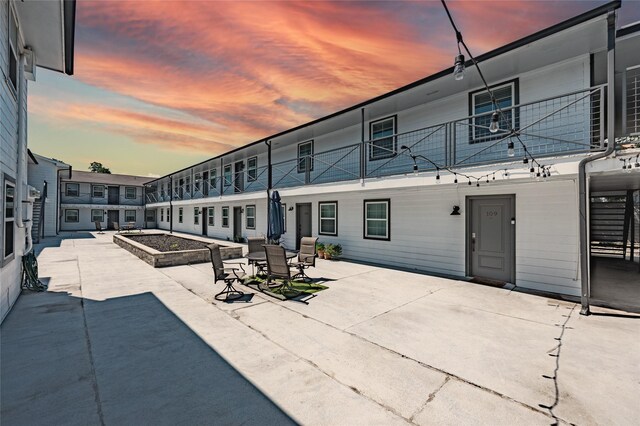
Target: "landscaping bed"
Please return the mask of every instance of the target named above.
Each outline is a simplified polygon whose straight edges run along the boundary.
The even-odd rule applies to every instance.
[[[207,248],[205,243],[200,241],[164,234],[157,234],[153,235],[123,235],[124,237],[135,241],[146,246],[162,252],[171,252],[187,250],[194,250],[205,249]]]

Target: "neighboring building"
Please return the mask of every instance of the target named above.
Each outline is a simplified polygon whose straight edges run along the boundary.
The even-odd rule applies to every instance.
[[[60,198],[58,194],[59,183],[62,178],[69,178],[71,174],[71,166],[59,160],[45,157],[37,154],[32,154],[29,150],[28,175],[28,184],[39,191],[40,197],[36,199],[33,206],[32,225],[31,235],[34,243],[39,242],[42,237],[47,237],[54,236],[58,233],[59,227],[59,214],[58,216]]]
[[[525,289],[581,297],[612,306],[640,309],[640,288],[627,283],[638,283],[637,275],[624,275],[619,286],[610,284],[610,278],[589,280],[589,261],[581,261],[581,245],[588,244],[589,230],[580,232],[580,210],[587,204],[579,190],[579,162],[598,153],[606,153],[608,158],[585,165],[590,189],[610,195],[622,191],[625,221],[613,224],[618,239],[611,244],[619,251],[630,234],[629,210],[640,189],[640,169],[621,171],[622,162],[608,153],[608,140],[640,131],[639,85],[640,41],[638,25],[619,30],[616,38],[616,12],[621,2],[615,1],[477,57],[503,113],[498,133],[490,133],[493,105],[475,69],[468,61],[464,80],[453,79],[453,67],[386,94],[306,124],[290,129],[149,182],[147,192],[147,209],[155,209],[159,228],[229,239],[267,234],[268,193],[277,189],[283,201],[288,232],[282,237],[286,246],[295,247],[302,236],[317,235],[326,243],[341,243],[345,258],[478,280],[508,282]],[[640,151],[632,149],[616,152],[630,164]],[[637,264],[637,257],[629,256],[625,242],[621,257]],[[533,178],[529,175],[534,158],[550,169],[533,167]],[[459,207],[459,215],[453,214],[454,205]]]
[[[0,321],[4,318],[20,293],[21,267],[22,256],[31,250],[32,244],[30,235],[32,203],[38,194],[27,187],[27,80],[35,80],[37,66],[71,75],[73,71],[73,59],[75,12],[75,0],[54,0],[43,2],[10,0],[0,3],[0,67],[2,74],[0,85],[0,115],[2,119],[0,138],[0,212],[2,223],[0,231]]]
[[[150,211],[149,215],[145,215],[144,196],[144,183],[149,181],[149,177],[115,174],[109,174],[79,171],[73,171],[71,178],[61,178],[59,191],[60,197],[60,230],[65,231],[88,230],[95,230],[95,222],[99,221],[103,228],[112,229],[115,222],[121,225],[133,222],[138,227],[155,227],[155,209]]]

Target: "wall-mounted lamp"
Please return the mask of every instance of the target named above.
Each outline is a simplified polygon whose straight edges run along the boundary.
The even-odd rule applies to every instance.
[[[240,211],[242,215],[244,212],[244,208],[241,208]]]
[[[293,205],[292,207],[291,205],[288,209],[288,211],[293,211],[294,209]]]
[[[460,215],[460,207],[456,205],[457,206],[453,206],[453,211],[449,214],[452,215]]]

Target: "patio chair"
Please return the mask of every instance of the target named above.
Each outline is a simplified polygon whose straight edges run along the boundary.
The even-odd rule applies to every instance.
[[[317,254],[316,249],[316,243],[318,239],[317,237],[302,237],[300,245],[300,250],[298,254],[297,262],[292,263],[291,266],[297,268],[298,272],[291,278],[296,279],[301,279],[307,282],[313,281],[305,272],[305,270],[311,267],[315,267],[315,262]]]
[[[265,244],[265,238],[261,237],[248,237],[248,254],[255,253],[263,253],[264,251],[263,245]],[[258,268],[257,269],[258,274],[264,274],[266,271],[266,261],[251,261],[251,259],[248,263],[252,265],[252,269],[254,266]]]
[[[102,226],[100,221],[94,221],[95,227],[98,234],[104,234]]]
[[[264,245],[264,249],[266,254],[267,266],[267,279],[266,286],[269,288],[279,288],[292,292],[301,293],[294,289],[291,285],[292,278],[289,264],[287,261],[285,249],[278,245]],[[272,279],[282,279],[284,283],[277,285],[272,285]]]
[[[225,287],[222,291],[214,296],[215,300],[226,301],[234,300],[243,297],[244,293],[232,287],[234,282],[242,282],[242,280],[246,275],[241,263],[237,263],[241,268],[227,268],[223,262],[222,259],[219,245],[213,243],[206,246],[209,250],[214,274],[214,284],[219,281],[224,281]]]
[[[117,234],[120,234],[121,232],[121,230],[118,222],[113,222],[113,227]]]

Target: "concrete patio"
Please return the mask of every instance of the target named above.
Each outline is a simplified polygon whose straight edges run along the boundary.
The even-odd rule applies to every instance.
[[[640,422],[640,316],[600,309],[592,316],[582,317],[574,303],[464,282],[346,262],[321,261],[308,273],[329,287],[305,304],[291,301],[282,302],[241,286],[243,291],[254,293],[250,301],[226,304],[212,299],[223,284],[212,285],[211,267],[207,264],[156,269],[112,243],[112,234],[76,233],[46,240],[38,247],[40,276],[50,283],[47,293],[24,293],[3,323],[1,339],[1,420],[5,425],[64,424],[276,424],[297,423],[313,425],[430,424],[588,424],[631,425]]]

